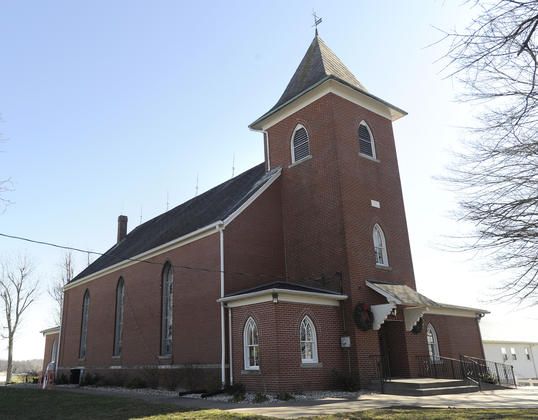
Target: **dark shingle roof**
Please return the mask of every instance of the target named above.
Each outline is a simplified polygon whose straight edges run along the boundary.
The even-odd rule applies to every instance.
[[[319,36],[315,36],[311,44],[290,81],[284,92],[273,108],[269,112],[279,107],[302,92],[324,79],[331,77],[341,80],[363,91],[367,90],[356,78],[352,73],[323,41]]]
[[[122,261],[131,258],[211,224],[227,218],[243,204],[273,176],[277,173],[278,169],[266,172],[264,162],[239,175],[184,203],[136,227],[121,241],[107,251],[72,280],[75,281]]]

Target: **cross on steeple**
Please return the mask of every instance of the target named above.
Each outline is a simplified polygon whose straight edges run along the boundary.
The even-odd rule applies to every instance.
[[[314,18],[314,23],[313,27],[315,27],[315,35],[318,36],[318,25],[322,23],[322,18],[317,16],[315,11],[314,10],[312,14]]]

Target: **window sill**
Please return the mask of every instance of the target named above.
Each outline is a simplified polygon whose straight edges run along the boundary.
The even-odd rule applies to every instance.
[[[300,164],[311,159],[312,159],[312,155],[309,155],[302,159],[295,162],[294,162],[287,167],[290,168],[291,168]]]
[[[392,271],[392,267],[391,266],[376,264],[375,268],[376,267],[378,269],[386,271]]]
[[[120,360],[121,359],[121,355],[114,355],[113,354],[112,359],[116,360]]]
[[[358,154],[359,156],[372,161],[375,162],[380,163],[380,160],[375,157],[370,156],[359,152]]]
[[[301,364],[301,368],[319,368],[323,367],[323,363],[319,362],[302,362]]]
[[[242,371],[241,369],[241,374],[244,375],[261,375],[261,373],[259,369],[243,369]]]

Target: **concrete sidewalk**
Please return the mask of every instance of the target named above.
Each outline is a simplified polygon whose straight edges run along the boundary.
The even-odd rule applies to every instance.
[[[102,395],[119,396],[127,398],[135,398],[155,403],[173,404],[183,408],[196,409],[219,409],[237,413],[262,415],[283,418],[306,417],[359,411],[374,409],[405,406],[410,407],[443,408],[538,408],[538,387],[526,387],[513,390],[499,390],[462,394],[414,397],[372,393],[362,394],[353,399],[337,398],[326,398],[319,400],[299,400],[283,402],[275,402],[262,404],[232,403],[167,395],[150,394],[143,392],[134,392],[130,390],[112,391],[100,388],[57,387],[59,391]]]
[[[465,394],[430,396],[415,397],[411,396],[402,396],[382,394],[364,394],[355,400],[329,399],[314,401],[296,401],[276,406],[269,406],[259,405],[248,407],[232,409],[228,411],[246,414],[250,413],[283,418],[292,418],[306,416],[324,415],[400,406],[407,406],[437,408],[538,408],[538,387],[526,387],[513,390],[502,390],[488,391]]]

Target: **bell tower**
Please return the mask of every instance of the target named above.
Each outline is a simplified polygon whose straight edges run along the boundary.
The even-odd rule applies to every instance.
[[[293,281],[331,276],[341,272],[345,291],[355,298],[363,301],[374,296],[364,285],[367,280],[376,280],[403,283],[415,288],[408,236],[392,126],[392,122],[406,115],[405,111],[371,94],[324,42],[317,34],[281,96],[271,109],[251,124],[250,128],[264,133],[267,169],[282,167],[282,197],[287,277]]]

